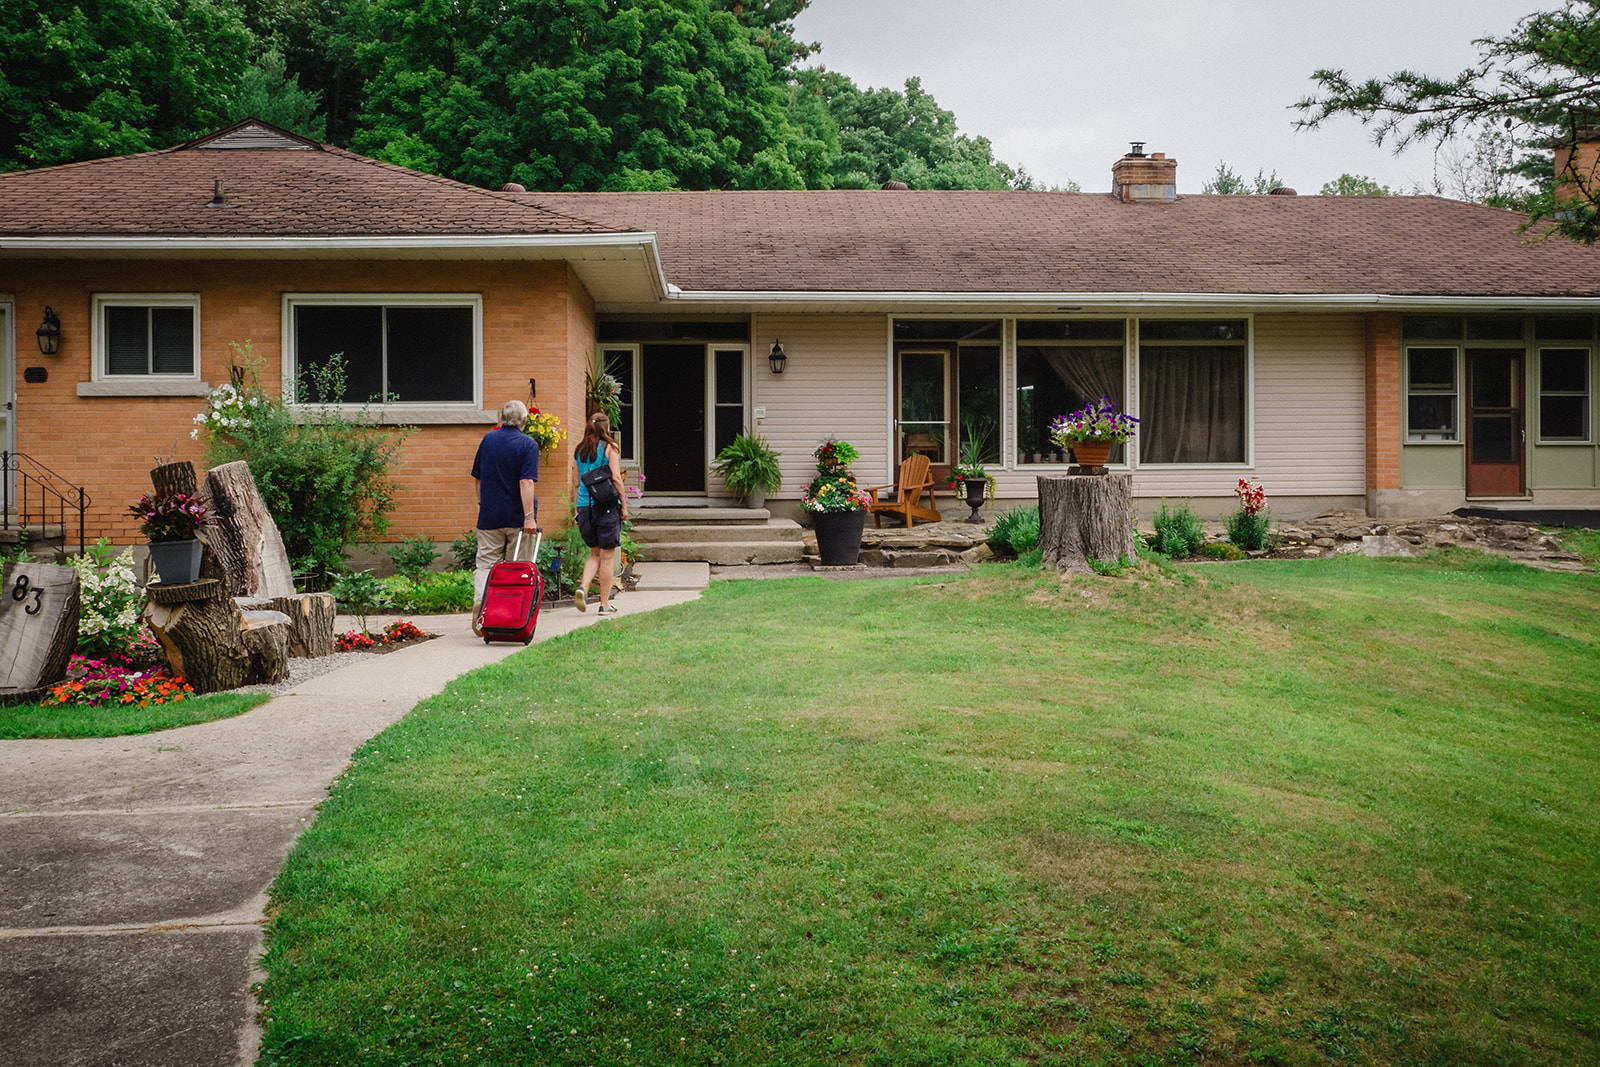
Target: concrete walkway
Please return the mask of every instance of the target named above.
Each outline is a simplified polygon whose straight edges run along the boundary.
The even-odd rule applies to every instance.
[[[525,650],[520,644],[486,644],[471,634],[465,614],[412,619],[441,638],[325,674],[237,718],[138,736],[72,741],[0,741],[0,1061],[10,1067],[228,1067],[255,1063],[259,1039],[250,987],[261,950],[267,887],[355,749],[462,673]],[[542,610],[535,643],[590,625],[625,623],[630,615],[695,599],[709,582],[706,564],[641,564],[639,589],[618,596],[619,616],[604,618],[566,606]]]

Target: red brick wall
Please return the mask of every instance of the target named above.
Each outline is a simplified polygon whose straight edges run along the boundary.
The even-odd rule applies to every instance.
[[[262,381],[272,393],[281,390],[282,294],[328,292],[359,294],[480,293],[483,311],[483,408],[495,413],[507,399],[527,399],[529,377],[538,379],[537,405],[569,425],[582,422],[582,372],[572,382],[572,351],[593,347],[593,303],[563,262],[185,261],[9,262],[0,267],[0,288],[15,294],[18,451],[36,459],[90,494],[89,538],[105,535],[124,545],[141,539],[124,509],[149,487],[148,470],[173,452],[205,469],[204,442],[189,438],[203,401],[198,397],[78,397],[76,385],[92,380],[90,328],[93,296],[105,293],[197,293],[200,299],[201,379],[213,386],[227,381],[235,356],[228,342],[249,340],[261,364]],[[419,533],[447,542],[475,524],[476,506],[470,467],[476,444],[489,425],[422,426],[407,440],[398,479],[407,487],[391,526],[390,538]],[[541,477],[541,515],[554,518],[565,515],[567,456]],[[57,356],[40,356],[33,333],[47,304],[62,318],[63,343]],[[50,374],[43,385],[22,382],[22,369],[42,365]]]
[[[1365,348],[1367,487],[1369,491],[1400,488],[1401,425],[1400,321],[1398,313],[1374,312],[1366,316]]]

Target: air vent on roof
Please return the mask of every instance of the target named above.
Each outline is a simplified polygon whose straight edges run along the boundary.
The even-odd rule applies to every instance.
[[[311,145],[260,125],[251,123],[196,146],[205,149],[278,149],[309,150]]]
[[[1296,196],[1297,193],[1295,189],[1288,187],[1280,186],[1270,190],[1268,195],[1289,196]]]
[[[902,181],[892,180],[884,183],[880,188],[884,190],[909,190],[908,184]]]
[[[496,190],[501,192],[522,193],[526,192],[525,187],[519,183],[511,182],[506,182]]]

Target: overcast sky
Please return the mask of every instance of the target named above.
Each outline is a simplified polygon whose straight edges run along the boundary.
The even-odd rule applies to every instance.
[[[1432,147],[1417,147],[1400,156],[1372,144],[1367,128],[1341,117],[1318,131],[1294,131],[1292,104],[1315,90],[1310,75],[1319,68],[1343,68],[1353,77],[1381,76],[1406,68],[1443,76],[1457,73],[1477,60],[1474,38],[1504,34],[1533,10],[1559,8],[1555,0],[959,0],[817,0],[797,19],[797,37],[824,46],[812,63],[846,74],[860,87],[901,86],[915,75],[943,108],[954,112],[961,133],[989,137],[998,158],[1049,186],[1076,180],[1087,193],[1110,189],[1110,165],[1136,140],[1179,161],[1179,191],[1197,193],[1221,160],[1246,177],[1275,171],[1285,184],[1311,195],[1342,173],[1362,174],[1402,192],[1417,184],[1431,192],[1435,162]]]

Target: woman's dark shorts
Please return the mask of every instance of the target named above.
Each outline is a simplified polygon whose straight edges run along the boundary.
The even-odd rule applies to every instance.
[[[620,547],[621,535],[621,506],[602,511],[586,506],[577,509],[577,525],[583,542],[590,548],[613,549]]]

